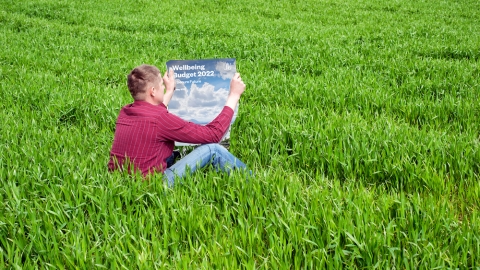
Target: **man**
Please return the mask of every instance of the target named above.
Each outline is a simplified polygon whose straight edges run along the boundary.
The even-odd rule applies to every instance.
[[[133,69],[128,76],[128,87],[133,98],[134,102],[123,107],[120,112],[116,124],[115,134],[108,165],[109,171],[127,169],[129,173],[139,171],[146,177],[153,173],[163,173],[167,180],[169,185],[173,186],[175,176],[182,177],[187,173],[210,164],[217,169],[228,173],[235,169],[246,169],[246,165],[218,144],[230,125],[234,112],[239,100],[245,89],[245,85],[242,80],[239,73],[235,74],[230,83],[230,92],[225,105],[223,109],[215,119],[205,126],[186,121],[168,112],[167,106],[175,91],[175,81],[173,69],[165,72],[163,78],[158,68],[150,65],[142,65]],[[175,140],[190,143],[202,144],[189,154],[167,168],[167,163],[171,163]]]

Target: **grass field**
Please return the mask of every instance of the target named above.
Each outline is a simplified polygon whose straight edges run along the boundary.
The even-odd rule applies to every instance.
[[[471,268],[480,267],[480,63],[480,2],[468,0],[448,1],[331,1],[327,0],[283,1],[192,1],[110,0],[106,1],[0,0],[0,269],[79,269],[106,268],[143,269],[162,268],[205,269],[394,268],[398,269]],[[164,186],[160,175],[143,182],[140,177],[107,172],[106,165],[119,109],[132,101],[126,86],[126,73],[143,62],[164,68],[169,59],[237,58],[237,67],[247,85],[232,133],[230,150],[254,171],[256,178],[246,183],[244,174],[230,177],[208,169],[195,173],[171,189]]]

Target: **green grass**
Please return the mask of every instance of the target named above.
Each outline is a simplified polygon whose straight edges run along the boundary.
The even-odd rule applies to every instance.
[[[476,1],[272,1],[182,1],[178,2],[134,1],[37,1],[2,1],[0,8],[0,195],[0,268],[20,269],[163,268],[281,269],[316,268],[424,268],[474,268],[480,266],[480,226],[478,213],[480,202],[480,67],[480,3]],[[247,87],[232,133],[230,150],[255,172],[256,177],[246,184],[244,175],[227,176],[207,169],[192,175],[171,189],[166,188],[159,175],[146,182],[139,177],[107,172],[106,166],[119,108],[132,101],[126,86],[126,73],[141,63],[155,64],[163,70],[167,60],[234,57]]]

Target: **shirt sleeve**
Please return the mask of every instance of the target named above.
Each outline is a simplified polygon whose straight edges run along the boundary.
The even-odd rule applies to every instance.
[[[203,144],[208,143],[218,143],[229,128],[234,112],[229,106],[225,106],[218,116],[208,124],[205,126],[186,121],[175,115],[167,112],[159,120],[160,136],[162,140],[168,140],[187,143]]]

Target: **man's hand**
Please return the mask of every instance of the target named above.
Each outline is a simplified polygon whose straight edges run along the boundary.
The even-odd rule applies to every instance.
[[[229,95],[227,99],[226,105],[234,110],[235,110],[236,107],[240,98],[244,91],[246,86],[244,82],[242,80],[239,73],[235,73],[230,83],[230,91]]]
[[[170,68],[168,71],[166,71],[162,79],[166,89],[165,92],[163,99],[163,103],[166,107],[167,106],[170,101],[173,95],[175,89],[175,85],[176,83],[173,69]]]
[[[170,68],[168,71],[166,71],[163,77],[163,82],[166,88],[166,92],[174,91],[175,89],[175,78],[173,69]]]
[[[242,80],[240,76],[240,73],[235,73],[230,83],[230,95],[234,95],[238,96],[239,99],[241,95],[242,95],[244,91],[246,86],[244,82]]]

